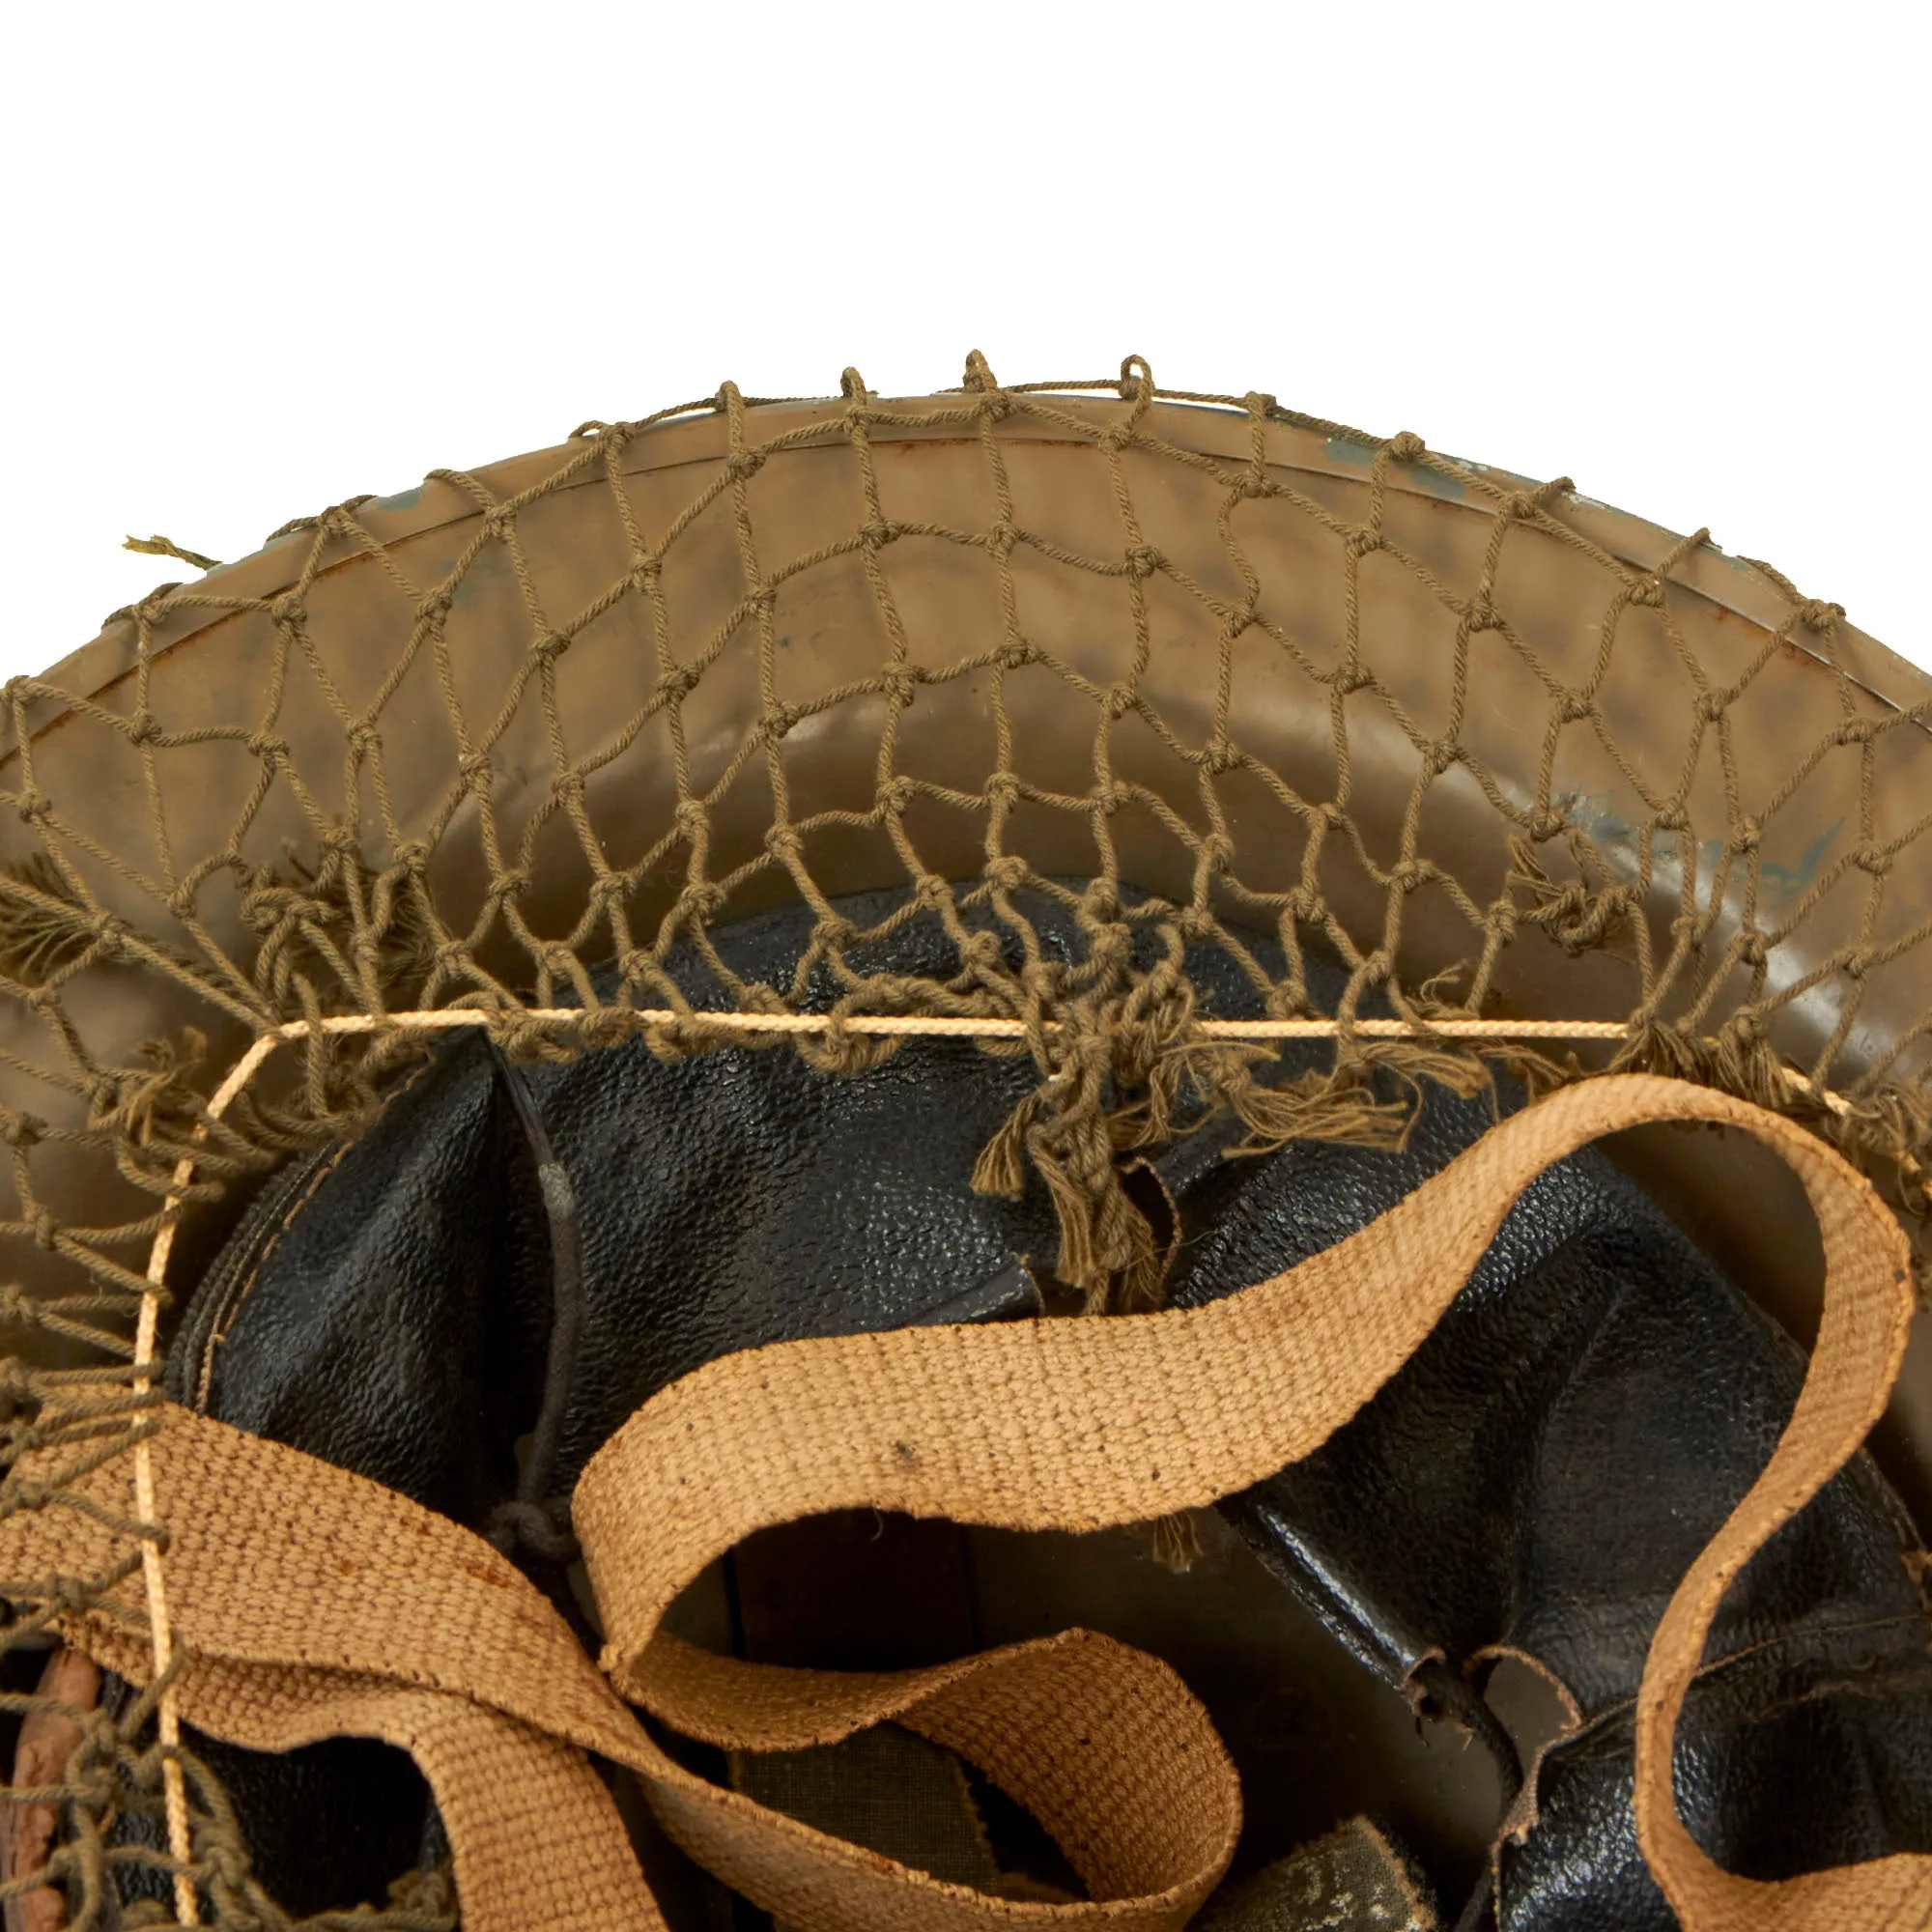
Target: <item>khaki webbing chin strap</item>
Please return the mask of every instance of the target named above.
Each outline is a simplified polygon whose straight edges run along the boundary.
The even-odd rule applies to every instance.
[[[761,1525],[862,1505],[1020,1529],[1094,1530],[1213,1502],[1317,1448],[1403,1366],[1453,1298],[1522,1188],[1545,1167],[1596,1136],[1652,1120],[1710,1121],[1749,1130],[1798,1172],[1820,1222],[1826,1264],[1825,1315],[1804,1392],[1768,1467],[1676,1592],[1653,1640],[1637,1707],[1636,1822],[1643,1854],[1689,1932],[1851,1932],[1932,1926],[1932,1857],[1900,1855],[1770,1885],[1722,1872],[1699,1851],[1674,1811],[1671,1738],[1720,1595],[1746,1561],[1852,1454],[1883,1407],[1901,1359],[1912,1308],[1904,1236],[1869,1185],[1837,1154],[1792,1122],[1713,1090],[1645,1075],[1582,1082],[1506,1121],[1392,1211],[1290,1272],[1201,1308],[1101,1320],[883,1333],[777,1346],[719,1359],[658,1395],[606,1443],[580,1482],[573,1512],[609,1636],[600,1676],[541,1594],[481,1539],[362,1478],[184,1410],[165,1408],[149,1447],[168,1550],[183,1715],[206,1732],[262,1749],[342,1732],[375,1734],[411,1749],[432,1782],[448,1827],[469,1932],[659,1926],[614,1806],[584,1751],[635,1769],[668,1830],[720,1877],[809,1932],[990,1932],[997,1927],[1179,1927],[1225,1869],[1240,1822],[1235,1776],[1205,1714],[1163,1663],[1082,1632],[922,1672],[872,1675],[772,1669],[693,1651],[659,1629],[668,1603],[708,1562]],[[1036,1811],[1088,1885],[1092,1902],[1053,1906],[975,1893],[825,1835],[686,1772],[656,1747],[615,1690],[689,1735],[744,1749],[794,1748],[892,1718],[961,1752]],[[10,1574],[99,1575],[113,1562],[132,1496],[120,1457],[0,1525],[0,1565]],[[69,1634],[102,1662],[139,1680],[153,1664],[138,1603],[124,1588],[113,1605],[71,1618]]]

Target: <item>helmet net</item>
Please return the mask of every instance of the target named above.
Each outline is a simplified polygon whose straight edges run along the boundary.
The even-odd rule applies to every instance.
[[[560,1056],[642,1034],[659,1053],[796,1049],[831,1075],[868,1067],[920,1031],[978,1032],[988,1051],[1032,1056],[1040,1086],[983,1156],[972,1184],[1009,1191],[1044,1177],[1061,1216],[1060,1273],[1101,1308],[1152,1293],[1151,1239],[1120,1178],[1131,1151],[1230,1108],[1259,1148],[1299,1135],[1399,1140],[1419,1081],[1479,1086],[1504,1058],[1535,1085],[1640,1066],[1714,1083],[1804,1119],[1861,1161],[1915,1223],[1926,1207],[1924,839],[1929,694],[1903,704],[1871,688],[1838,607],[1804,598],[1767,565],[1739,565],[1782,617],[1712,629],[1683,579],[1714,555],[1702,531],[1635,561],[1594,534],[1575,494],[1282,410],[1272,398],[1160,390],[1139,357],[1105,382],[1003,384],[976,355],[958,391],[888,403],[847,370],[838,401],[801,414],[724,391],[635,423],[593,423],[514,474],[433,471],[453,510],[428,537],[398,538],[382,503],[356,497],[275,532],[279,588],[169,583],[108,622],[120,669],[104,684],[14,677],[0,789],[12,827],[0,888],[0,1126],[6,1135],[6,1512],[55,1508],[77,1472],[137,1448],[155,1404],[160,1309],[238,1186],[303,1145],[355,1130],[398,1066],[451,1022],[489,1025],[515,1055]],[[116,1704],[78,1711],[41,1669],[65,1622],[99,1605],[149,1626],[163,1526],[133,1518],[112,1572],[6,1579],[5,1710],[38,1741],[12,1797],[15,1838],[47,1837],[45,1863],[0,1893],[53,1887],[69,1923],[96,1923],[120,1868],[172,1876],[142,1912],[230,1926],[290,1923],[260,1887],[218,1785],[167,1722],[167,1675]],[[709,950],[718,923],[784,901],[814,911],[810,946],[790,984],[747,983]],[[1223,1025],[1197,999],[1184,955],[1206,945],[1234,958],[1273,1029]],[[412,1874],[359,1927],[453,1923],[446,1877]],[[878,970],[867,949],[918,918],[944,929],[948,963],[924,976]],[[957,481],[947,515],[906,498],[907,463],[943,441]],[[1028,894],[1071,910],[1085,952],[1058,964],[1032,938]],[[1333,1035],[1331,1065],[1284,1085],[1265,1063],[1296,1028]],[[684,946],[707,954],[733,1003],[696,1014],[668,965]],[[208,629],[232,677],[172,678],[168,654]],[[973,721],[935,760],[911,721],[951,701]],[[639,461],[697,418],[709,440],[639,483]],[[811,518],[774,510],[787,464],[811,457]],[[850,878],[891,891],[863,930],[833,903]],[[1567,621],[1555,629],[1531,568],[1560,548]],[[1318,1010],[1306,968],[1314,952],[1343,967],[1341,1001]],[[813,623],[842,628],[835,675],[796,645]],[[1314,439],[1333,475],[1282,467],[1281,434]],[[1265,741],[1249,726],[1259,692],[1293,730]],[[1447,502],[1465,536],[1445,548],[1429,518]],[[806,1003],[814,970],[834,976],[837,1004]],[[1051,447],[1052,497],[1028,479]]]

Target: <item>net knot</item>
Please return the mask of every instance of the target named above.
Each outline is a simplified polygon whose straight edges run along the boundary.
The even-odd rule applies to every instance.
[[[1023,890],[1031,878],[1031,869],[1024,859],[1015,854],[1002,854],[987,861],[982,871],[983,879],[997,891],[1011,893]]]
[[[453,607],[454,598],[448,589],[440,587],[421,598],[415,606],[414,616],[419,625],[438,626],[446,618]]]
[[[1806,600],[1799,607],[1797,613],[1800,622],[1807,629],[1815,633],[1828,635],[1835,630],[1845,617],[1844,606],[1815,598]]]
[[[1768,957],[1769,936],[1758,928],[1749,928],[1740,933],[1736,942],[1739,959],[1754,970],[1764,967]]]
[[[1034,652],[1024,639],[1010,638],[1001,643],[994,653],[994,662],[1002,670],[1015,670],[1025,668],[1034,661]]]
[[[579,1036],[586,1047],[602,1049],[621,1044],[639,1032],[641,1024],[634,1009],[619,1005],[600,1005],[587,1010],[579,1025]]]
[[[28,789],[19,794],[16,803],[17,814],[23,822],[32,823],[47,819],[53,810],[49,797],[34,789]]]
[[[1136,695],[1131,684],[1117,682],[1108,688],[1105,698],[1105,710],[1110,721],[1118,722],[1136,707]]]
[[[753,475],[763,467],[767,454],[764,449],[754,446],[738,449],[730,453],[725,462],[726,472],[733,480],[744,480]]]
[[[1662,581],[1654,574],[1644,574],[1636,577],[1630,584],[1628,595],[1630,604],[1642,608],[1662,609],[1665,599]]]
[[[1403,858],[1388,872],[1388,882],[1405,894],[1414,893],[1435,874],[1435,867],[1413,858]]]
[[[1129,547],[1125,554],[1125,563],[1129,576],[1143,581],[1163,569],[1165,560],[1160,551],[1151,546],[1142,544]]]
[[[1349,556],[1358,559],[1383,548],[1383,539],[1377,531],[1364,527],[1359,527],[1350,531],[1345,540],[1345,551]]]
[[[986,975],[1004,976],[1007,970],[1005,951],[998,934],[981,929],[970,932],[959,945],[959,953],[963,967]]]
[[[263,732],[254,732],[245,741],[245,748],[260,760],[267,771],[272,775],[290,755],[291,748],[287,739]]]
[[[81,1615],[98,1607],[99,1591],[83,1578],[63,1576],[56,1578],[48,1592],[48,1600],[62,1610],[71,1615]]]
[[[1723,692],[1708,691],[1700,694],[1696,701],[1696,713],[1706,724],[1716,724],[1721,721],[1728,707],[1728,697]]]
[[[709,821],[709,814],[703,803],[692,797],[680,801],[672,815],[674,825],[687,839],[694,838],[704,831]]]
[[[571,1058],[569,1045],[558,1038],[552,1024],[532,1018],[519,1009],[502,1013],[496,1029],[497,1038],[507,1058],[520,1064],[542,1062],[559,1063]]]
[[[1863,747],[1869,745],[1885,727],[1880,720],[1852,720],[1842,724],[1834,735],[1835,743],[1842,747]]]
[[[760,723],[765,740],[770,743],[781,740],[800,723],[801,714],[797,706],[781,702],[772,705],[763,713]]]
[[[1473,633],[1504,629],[1504,620],[1493,604],[1487,587],[1473,593],[1466,606],[1464,622],[1468,631]]]
[[[554,632],[547,632],[533,641],[530,654],[534,662],[540,667],[552,665],[568,650],[571,640],[568,636]]]
[[[213,1895],[239,1896],[255,1880],[251,1861],[233,1829],[224,1822],[215,1829],[209,1829],[215,1821],[203,1818],[195,1834],[195,1849],[198,1860],[208,1868],[210,1889]]]
[[[1392,459],[1403,464],[1412,464],[1425,454],[1427,446],[1423,439],[1414,432],[1405,430],[1399,433],[1388,441],[1387,448]]]
[[[790,864],[802,865],[804,857],[804,841],[796,828],[789,824],[778,824],[768,829],[764,836],[763,843],[767,851],[775,857]]]
[[[687,664],[663,673],[657,683],[656,694],[661,702],[671,703],[680,700],[696,689],[703,676],[699,666]]]
[[[1465,757],[1464,749],[1453,740],[1437,740],[1429,748],[1426,762],[1432,776],[1441,777]]]
[[[44,1509],[63,1485],[23,1477],[16,1472],[10,1476],[8,1487],[9,1500],[19,1507],[32,1511]],[[22,1320],[36,1320],[36,1311],[14,1289],[7,1292],[14,1297],[4,1312]],[[57,1580],[53,1589],[60,1587]]]
[[[96,1709],[80,1719],[83,1742],[63,1771],[68,1804],[72,1807],[72,1815],[101,1818],[115,1805],[121,1797],[114,1762],[122,1742],[114,1719],[104,1712]],[[62,1854],[57,1851],[47,1864],[51,1873]],[[122,1922],[126,1924],[139,1923],[131,1912]],[[90,1605],[82,1605],[73,1614],[82,1614]]]
[[[151,711],[144,708],[128,716],[123,727],[128,741],[132,745],[139,746],[153,743],[161,737],[162,731],[158,722]]]
[[[0,1119],[5,1122],[0,1127],[0,1139],[4,1139],[6,1145],[19,1151],[29,1150],[40,1143],[45,1135],[46,1123],[33,1114],[8,1109]]]
[[[1124,972],[1131,963],[1132,936],[1129,927],[1112,915],[1112,909],[1100,910],[1090,908],[1088,930],[1090,962],[1104,978]]]
[[[845,1077],[872,1070],[895,1055],[903,1043],[898,1038],[859,1034],[847,1027],[843,1010],[833,1011],[826,1032],[799,1037],[796,1043],[800,1057],[816,1071]]]
[[[52,1253],[57,1250],[58,1223],[51,1210],[43,1208],[36,1210],[31,1217],[34,1238],[42,1250]],[[17,1300],[14,1307],[1,1311],[10,1315],[18,1314]]]
[[[288,590],[277,595],[268,604],[268,614],[276,626],[285,630],[298,628],[304,614],[301,595],[297,590]]]
[[[908,776],[900,774],[881,782],[875,795],[876,809],[883,813],[901,814],[909,809],[917,796],[918,788],[916,782]]]
[[[1761,841],[1762,826],[1758,818],[1750,814],[1742,814],[1731,836],[1731,844],[1738,853],[1747,853],[1756,849]]]
[[[1122,400],[1130,402],[1152,399],[1154,387],[1151,365],[1145,356],[1129,354],[1122,362],[1119,383],[1119,390]]]
[[[1547,842],[1558,837],[1565,829],[1568,822],[1564,814],[1550,807],[1541,807],[1530,813],[1526,829],[1531,838],[1540,843]]]
[[[528,869],[516,867],[504,868],[493,878],[488,896],[497,903],[520,897],[529,890],[532,882]]]
[[[1768,1034],[1767,1018],[1759,1008],[1747,1006],[1741,1009],[1726,1021],[1720,1037],[1733,1039],[1741,1046],[1748,1049],[1757,1047],[1766,1040]]]
[[[304,922],[322,923],[327,919],[330,909],[321,901],[293,887],[280,883],[270,874],[244,895],[241,906],[242,917],[258,934],[266,938]]]
[[[131,619],[143,633],[168,615],[172,609],[171,596],[184,587],[180,582],[169,582],[156,586],[146,595],[113,615]]]
[[[1564,724],[1573,724],[1582,722],[1590,716],[1593,707],[1589,695],[1580,691],[1568,691],[1563,694],[1558,702],[1557,709],[1558,719]]]
[[[92,935],[95,945],[101,956],[111,958],[122,952],[129,928],[127,922],[109,910],[104,909],[93,915],[86,923],[86,930]]]
[[[1847,951],[1842,962],[1845,975],[1856,981],[1863,981],[1876,958],[1875,950],[1869,945],[1861,944]]]
[[[713,921],[724,905],[727,895],[724,887],[712,881],[699,881],[687,886],[681,895],[681,901],[701,925]]]
[[[1852,854],[1852,864],[1875,878],[1882,878],[1891,870],[1893,863],[1893,855],[1876,844],[1865,843]]]
[[[1009,770],[1002,770],[989,775],[984,787],[984,795],[988,803],[1009,810],[1022,796],[1021,782],[1016,774]]]
[[[895,542],[900,533],[898,526],[890,521],[874,520],[861,526],[860,534],[867,547],[873,550],[881,549]]]

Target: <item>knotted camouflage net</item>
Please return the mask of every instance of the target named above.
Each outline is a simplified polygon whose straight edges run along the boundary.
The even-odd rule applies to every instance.
[[[836,401],[767,405],[735,390],[632,423],[585,423],[563,448],[297,520],[248,560],[152,593],[55,673],[9,683],[0,914],[0,1121],[13,1155],[5,1217],[7,1458],[58,1447],[71,1475],[140,1441],[164,1295],[185,1296],[242,1183],[297,1148],[350,1130],[433,1033],[397,1015],[472,1009],[517,1055],[559,1055],[642,1034],[663,1054],[774,1044],[835,1073],[871,1065],[910,1031],[951,1026],[1036,1063],[1040,1083],[972,1177],[990,1191],[1046,1179],[1063,1226],[1059,1272],[1096,1307],[1139,1306],[1154,1292],[1153,1238],[1120,1178],[1131,1151],[1230,1108],[1261,1148],[1299,1134],[1391,1142],[1405,1130],[1404,1081],[1480,1086],[1502,1056],[1536,1085],[1629,1066],[1692,1076],[1800,1116],[1860,1159],[1915,1220],[1925,1212],[1932,686],[1780,577],[1544,485],[1241,398],[1159,390],[1138,357],[1109,382],[1003,385],[975,355],[961,389],[910,403],[882,402],[849,370]],[[50,1840],[47,1867],[0,1886],[38,1925],[101,1923],[117,1863],[189,1881],[136,1911],[240,1926],[290,1922],[255,1883],[218,1787],[157,1721],[164,1688],[86,1709],[39,1675],[64,1615],[103,1603],[149,1629],[165,1531],[132,1520],[111,1575],[7,1578],[5,1708],[31,1732],[13,1809],[15,1846]],[[819,922],[792,984],[745,984],[708,948],[717,923],[803,898]],[[1278,1026],[1243,1034],[1198,1009],[1183,951],[1224,947]],[[867,945],[922,918],[949,936],[950,970],[914,978],[868,968]],[[666,961],[695,944],[765,1033],[695,1014]],[[387,1908],[311,1922],[425,1928],[453,1922],[446,1880],[411,1874]],[[1031,891],[1073,909],[1088,951],[1070,969],[1044,959],[1014,896]],[[1292,1022],[1333,1029],[1332,1070],[1279,1086],[1265,1065]],[[861,932],[830,901],[855,888],[893,887],[895,911]],[[1347,969],[1336,1011],[1311,1005],[1311,948]],[[59,1508],[62,1483],[12,1476],[0,1508]],[[842,990],[810,1031],[789,1031],[821,966]],[[216,1086],[255,1042],[261,1070],[213,1108]],[[142,1843],[108,1845],[115,1809],[143,1813]],[[1271,976],[1243,936],[1278,938],[1288,968]],[[977,915],[1021,940],[1019,966]]]

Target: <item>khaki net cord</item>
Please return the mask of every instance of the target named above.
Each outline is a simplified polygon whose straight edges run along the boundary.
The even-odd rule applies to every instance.
[[[1769,574],[1788,615],[1719,675],[1690,644],[1672,600],[1703,531],[1638,568],[1566,522],[1567,481],[1542,486],[1283,411],[1270,398],[1159,391],[1139,357],[1109,382],[1005,386],[976,355],[960,391],[905,408],[881,402],[848,370],[838,407],[767,437],[737,389],[634,423],[586,424],[550,468],[506,492],[458,470],[432,479],[469,506],[439,554],[380,535],[382,505],[360,497],[283,528],[289,581],[271,595],[169,584],[119,616],[132,668],[106,692],[16,677],[1,797],[23,825],[0,881],[0,1088],[14,1200],[0,1227],[21,1280],[0,1289],[9,1330],[7,1456],[65,1447],[68,1474],[0,1491],[0,1510],[56,1508],[70,1477],[131,1450],[140,1510],[112,1575],[5,1579],[11,1651],[141,1573],[158,1683],[122,1712],[82,1712],[67,1776],[29,1795],[62,1815],[51,1867],[79,1923],[97,1917],[116,1860],[170,1873],[180,1923],[288,1924],[255,1881],[217,1785],[179,1744],[169,1692],[163,1531],[141,1470],[175,1229],[291,1151],[351,1129],[431,1032],[488,1023],[514,1054],[553,1057],[639,1035],[666,1055],[784,1037],[826,1071],[863,1069],[909,1037],[950,1033],[1032,1058],[1040,1085],[974,1179],[1001,1191],[1041,1175],[1062,1215],[1061,1273],[1101,1305],[1144,1295],[1148,1241],[1119,1185],[1116,1157],[1225,1107],[1262,1147],[1299,1134],[1391,1142],[1407,1115],[1373,1071],[1476,1086],[1502,1058],[1542,1087],[1590,1071],[1537,1045],[1604,1041],[1598,1065],[1686,1074],[1799,1117],[1879,1175],[1917,1219],[1932,1128],[1921,1061],[1932,1009],[1863,1039],[1868,997],[1921,966],[1932,919],[1901,917],[1887,885],[1932,824],[1895,812],[1897,760],[1922,742],[1932,701],[1889,706],[1838,662],[1843,614]],[[1602,582],[1594,659],[1582,680],[1558,678],[1510,607],[1511,558],[1530,540],[1559,545]],[[1835,700],[1788,770],[1744,769],[1731,716],[1786,659],[1804,658]],[[1611,1019],[1526,1020],[1493,1014],[1507,960],[1548,940],[1612,975]],[[1294,782],[1245,745],[1244,676],[1263,652],[1329,731],[1323,787]],[[1082,549],[1037,526],[1010,461],[1029,436],[1076,453],[1118,540]],[[1273,516],[1306,527],[1332,554],[1340,649],[1306,644],[1292,592],[1252,560],[1251,522]],[[1534,781],[1506,781],[1469,727],[1489,651],[1537,681],[1547,707]],[[817,914],[810,953],[789,988],[744,982],[710,944],[715,924],[783,896]],[[788,626],[819,582],[843,586],[882,642],[862,675],[802,691]],[[972,786],[900,756],[921,696],[970,683],[988,694],[990,753]],[[833,450],[854,503],[848,524],[801,548],[772,544],[759,472]],[[1363,573],[1398,579],[1446,625],[1434,710],[1379,662]],[[984,633],[969,651],[935,660],[895,568],[897,551],[952,557],[985,597]],[[1405,544],[1390,506],[1399,475],[1487,508],[1488,545],[1469,578]],[[983,514],[952,522],[899,513],[893,462],[937,435],[977,448]],[[1618,738],[1618,671],[1638,623],[1680,680],[1672,756],[1637,755]],[[245,626],[259,668],[226,713],[169,682],[168,653],[205,623]],[[813,861],[843,841],[884,854],[899,897],[867,932],[838,918]],[[851,716],[876,750],[867,798],[825,802],[798,780],[792,753]],[[1266,439],[1282,425],[1321,434],[1359,470],[1356,515],[1276,472]],[[678,503],[640,510],[629,459],[697,415],[721,422],[724,451],[676,469]],[[1037,600],[1045,582],[1099,600],[1124,646],[1111,672],[1043,636]],[[1164,712],[1152,673],[1179,609],[1209,641],[1203,733]],[[1027,732],[1048,698],[1092,720],[1092,785],[1073,791],[1042,779]],[[1847,766],[1856,824],[1808,870],[1768,857],[1775,833],[1809,852],[1810,783]],[[564,503],[612,565],[601,590],[558,605],[547,517]],[[1184,947],[1223,950],[1270,1017],[1242,1023],[1197,1011]],[[1454,786],[1488,803],[1495,849],[1461,877],[1432,842],[1437,803]],[[865,945],[923,917],[944,927],[953,969],[923,977],[867,971]],[[1580,732],[1641,812],[1619,820],[1558,781],[1562,749]],[[1023,910],[1030,892],[1073,911],[1089,950],[1071,968],[1045,959]],[[1259,1076],[1272,1041],[1333,1037],[1333,1071],[1277,1088]],[[523,637],[508,681],[479,694],[477,597]],[[1130,903],[1122,827],[1169,852],[1178,891]],[[1246,460],[1187,446],[1158,404],[1246,425]],[[413,1878],[362,1927],[448,1923],[447,1893]],[[71,773],[81,743],[144,829],[113,836]],[[668,968],[679,945],[704,956],[738,1010],[696,1011]],[[1213,507],[1185,531],[1155,526],[1143,499],[1173,475]],[[1432,916],[1466,941],[1448,971],[1413,967],[1408,934]],[[1401,784],[1354,760],[1367,715],[1407,750]],[[349,658],[332,599],[352,570],[378,598]],[[977,877],[928,862],[939,822],[973,824]],[[1338,957],[1348,980],[1335,1011],[1312,1009],[1305,946]],[[694,549],[734,574],[735,595],[713,611],[680,573]],[[641,771],[666,785],[662,814],[617,827],[615,802]],[[572,653],[618,690],[585,739]],[[1292,875],[1236,834],[1265,806]],[[108,1848],[114,1809],[152,1814],[148,1844]],[[756,787],[763,833],[750,848],[721,828]],[[1236,929],[1271,931],[1287,963],[1275,980]],[[1795,968],[1782,963],[1804,934],[1833,920],[1833,944]],[[831,1013],[801,1012],[813,968],[838,982]],[[253,1085],[280,1041],[301,1042],[298,1067]],[[122,1037],[113,1015],[146,1000],[152,1039]],[[7,1710],[46,1713],[53,1700],[8,1682]],[[220,800],[184,840],[189,790]],[[1405,801],[1387,828],[1362,808],[1371,794]],[[728,735],[706,694],[742,692]],[[1362,889],[1347,919],[1333,901],[1338,870]],[[1134,932],[1155,941],[1151,968],[1127,956]]]

